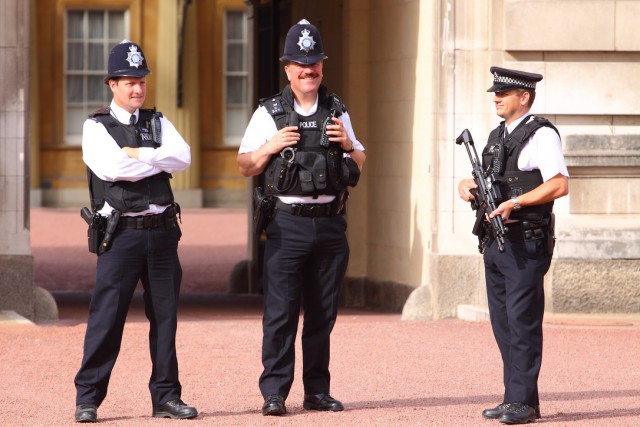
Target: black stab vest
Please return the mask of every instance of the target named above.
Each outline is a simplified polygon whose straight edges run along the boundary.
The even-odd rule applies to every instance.
[[[505,148],[505,162],[504,173],[500,176],[501,180],[499,185],[501,193],[506,200],[529,192],[543,183],[543,179],[539,169],[529,171],[520,171],[517,164],[519,155],[531,136],[542,127],[550,127],[559,135],[558,131],[553,124],[544,118],[533,116],[532,120],[529,116],[520,123],[504,142]],[[505,121],[490,133],[487,144],[482,153],[483,166],[485,171],[491,168],[494,152],[503,141],[503,137],[505,130]],[[523,207],[519,210],[512,211],[510,218],[515,220],[547,215],[552,212],[554,201],[545,204]]]
[[[346,186],[341,183],[339,178],[343,152],[335,143],[326,148],[320,145],[323,133],[323,123],[331,114],[333,109],[338,117],[343,114],[346,110],[340,98],[333,94],[327,96],[327,88],[321,84],[318,95],[318,110],[311,116],[300,116],[295,113],[293,92],[288,84],[282,92],[274,96],[260,100],[260,105],[265,107],[275,122],[278,130],[297,122],[300,139],[292,150],[285,150],[272,156],[263,173],[265,194],[270,195],[293,195],[316,196],[321,194],[335,195],[345,190]]]
[[[91,204],[94,212],[104,207],[105,200],[112,207],[121,212],[139,212],[148,209],[150,204],[154,204],[162,206],[170,205],[175,201],[170,184],[171,174],[164,172],[136,181],[105,181],[99,178],[87,167]],[[110,114],[110,108],[106,107],[90,114],[89,118],[103,124],[108,132],[120,147],[148,147],[157,148],[151,137],[151,119],[156,109],[139,109],[139,115],[138,122],[134,125],[123,124]]]

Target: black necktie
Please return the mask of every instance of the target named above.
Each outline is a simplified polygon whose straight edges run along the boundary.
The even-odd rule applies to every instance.
[[[506,126],[505,125],[504,137],[504,141],[508,140],[509,136],[509,132]]]
[[[135,114],[132,114],[130,118],[129,123],[131,126],[135,125],[136,121],[136,117]]]

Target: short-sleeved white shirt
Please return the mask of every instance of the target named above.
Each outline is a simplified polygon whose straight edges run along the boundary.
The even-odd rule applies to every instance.
[[[558,174],[569,177],[569,175],[562,150],[562,144],[559,136],[552,128],[546,127],[540,127],[530,138],[523,148],[518,159],[518,168],[522,171],[540,170],[544,183]],[[510,133],[513,132],[521,121],[526,119],[528,121],[533,119],[533,115],[528,114],[511,123],[507,128]]]

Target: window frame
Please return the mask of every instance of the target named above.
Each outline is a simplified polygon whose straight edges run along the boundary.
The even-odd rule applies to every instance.
[[[88,78],[98,76],[105,77],[107,69],[109,52],[114,45],[125,39],[130,39],[131,15],[129,8],[125,7],[116,8],[110,7],[88,7],[70,6],[65,8],[63,19],[63,41],[62,83],[63,141],[65,145],[74,146],[80,145],[82,140],[82,128],[69,130],[70,109],[81,109],[85,115],[109,103],[111,98],[107,91],[104,95],[102,101],[92,101],[88,95]],[[89,45],[99,40],[104,48],[104,67],[100,71],[89,69]],[[69,33],[69,14],[75,12],[82,12],[82,22],[84,38],[70,38]],[[81,43],[83,52],[82,69],[78,70],[69,69],[69,48],[72,43]],[[89,37],[89,14],[101,12],[104,27],[102,37],[93,39]],[[81,101],[69,101],[68,80],[69,76],[81,76],[83,89]],[[123,20],[122,24],[124,35],[110,38],[108,33],[109,29],[108,20],[113,12],[122,13]]]
[[[222,118],[222,142],[225,147],[239,147],[243,134],[233,135],[229,136],[227,133],[227,118],[231,107],[236,110],[244,110],[245,116],[245,124],[243,128],[248,124],[252,111],[252,105],[251,101],[252,97],[251,72],[251,31],[248,10],[233,8],[226,8],[223,10],[222,41],[222,68],[221,72],[222,100],[221,106]],[[232,104],[228,102],[228,77],[244,77],[244,102]],[[243,69],[239,71],[232,71],[228,70],[228,55],[229,47],[233,45],[241,45],[243,48]],[[242,38],[229,40],[228,35],[228,21],[230,13],[242,15],[243,28],[242,29]]]

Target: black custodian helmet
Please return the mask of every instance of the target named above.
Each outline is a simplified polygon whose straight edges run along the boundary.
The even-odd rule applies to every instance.
[[[285,62],[294,62],[305,65],[310,65],[327,58],[323,50],[323,45],[319,31],[315,26],[309,23],[306,19],[302,20],[290,28],[285,39],[284,50],[284,54],[279,60]]]
[[[110,78],[121,77],[133,77],[140,78],[150,74],[147,64],[140,46],[130,41],[125,39],[113,48],[110,53],[108,61],[108,73],[104,80],[107,85]]]

